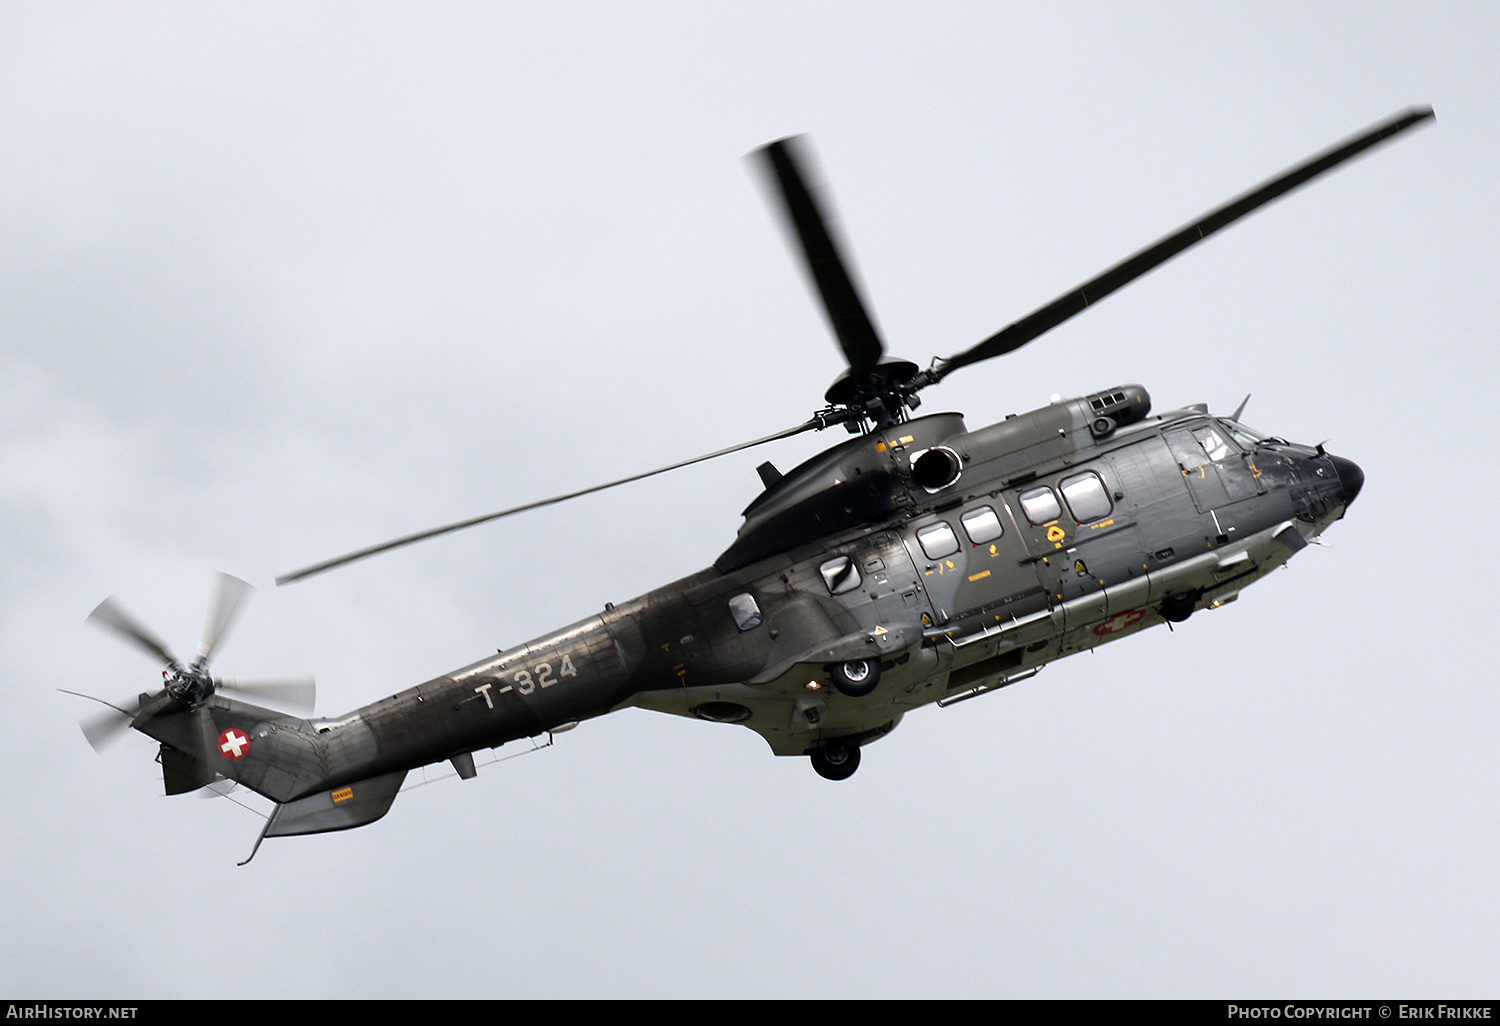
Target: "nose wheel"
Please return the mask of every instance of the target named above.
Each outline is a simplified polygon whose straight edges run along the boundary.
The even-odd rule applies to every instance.
[[[832,780],[843,780],[853,775],[860,763],[860,749],[857,745],[834,742],[810,752],[810,758],[814,769],[822,777]]]

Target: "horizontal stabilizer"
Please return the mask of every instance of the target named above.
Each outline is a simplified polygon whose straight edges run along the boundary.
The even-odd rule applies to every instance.
[[[403,770],[319,792],[291,802],[279,804],[273,812],[263,837],[300,835],[349,829],[376,821],[387,813],[404,780],[407,771]]]

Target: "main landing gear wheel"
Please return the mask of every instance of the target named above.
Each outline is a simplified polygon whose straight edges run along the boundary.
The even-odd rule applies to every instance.
[[[852,660],[834,664],[830,668],[830,675],[835,688],[841,693],[851,697],[862,697],[874,691],[880,679],[881,667],[878,659]]]
[[[1201,596],[1201,591],[1197,590],[1169,596],[1163,600],[1160,606],[1160,613],[1165,620],[1175,623],[1184,622],[1192,615]]]
[[[834,742],[822,748],[816,749],[809,754],[814,770],[822,777],[832,780],[843,780],[849,778],[857,770],[860,760],[860,750],[858,746]]]

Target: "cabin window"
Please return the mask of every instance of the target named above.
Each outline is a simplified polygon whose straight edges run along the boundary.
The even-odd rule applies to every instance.
[[[1091,471],[1063,479],[1058,483],[1069,509],[1078,523],[1083,524],[1103,518],[1111,512],[1112,506],[1111,499],[1099,476]]]
[[[958,551],[960,546],[952,528],[947,522],[940,521],[917,531],[916,536],[925,554],[932,559],[938,559]]]
[[[1019,497],[1022,508],[1031,524],[1037,526],[1056,520],[1060,515],[1061,509],[1056,496],[1049,487],[1041,487],[1021,493]]]
[[[754,597],[748,593],[741,593],[731,598],[728,604],[731,615],[739,630],[748,631],[760,625],[763,621],[763,616]]]
[[[1003,534],[1003,527],[993,507],[985,506],[965,513],[961,518],[961,522],[971,542],[976,545],[982,544],[998,538]]]
[[[821,575],[830,593],[836,595],[851,591],[859,587],[861,582],[860,574],[852,559],[847,556],[839,556],[822,564],[819,569]]]

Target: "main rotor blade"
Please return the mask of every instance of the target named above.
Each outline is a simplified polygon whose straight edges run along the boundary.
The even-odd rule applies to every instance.
[[[806,163],[797,151],[804,147],[799,137],[790,137],[769,144],[756,151],[779,188],[783,213],[799,239],[806,268],[817,288],[830,324],[855,376],[862,377],[874,369],[884,352],[883,344],[830,230],[827,220],[815,201],[803,168]]]
[[[595,486],[479,516],[358,550],[351,553],[312,565],[277,578],[275,583],[283,585],[386,551],[440,535],[526,511],[543,507],[604,490],[764,444],[810,430],[827,426],[827,422],[816,417],[800,425],[751,441]]]
[[[124,609],[114,597],[109,596],[87,616],[87,621],[108,629],[133,642],[168,666],[177,665],[176,659],[162,641]]]
[[[970,349],[938,363],[932,376],[937,381],[958,368],[1013,351],[1227,225],[1381,142],[1436,116],[1430,107],[1408,109],[1311,158],[1207,214],[1014,323]]]
[[[262,677],[216,678],[214,682],[215,690],[226,691],[267,699],[279,705],[293,707],[310,711],[315,708],[316,694],[315,680],[309,676],[294,677]]]
[[[220,571],[216,600],[205,625],[197,656],[198,662],[207,663],[236,615],[246,595],[253,588],[247,582]]]

